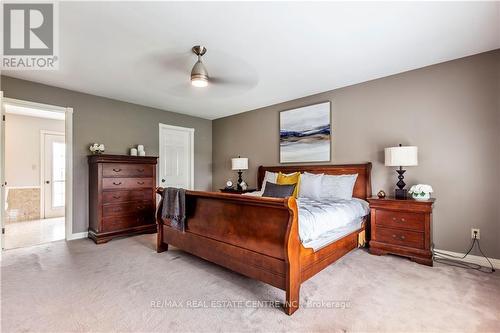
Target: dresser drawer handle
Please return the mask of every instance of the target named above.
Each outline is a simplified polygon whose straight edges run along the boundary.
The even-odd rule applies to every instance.
[[[394,221],[398,220],[394,217],[391,219]]]
[[[405,236],[403,235],[399,238],[402,240],[406,239],[405,238]]]
[[[394,238],[398,237],[394,234],[391,236]]]
[[[115,199],[119,199],[122,197],[120,196],[115,196],[114,194],[113,198]]]
[[[401,218],[401,222],[405,222],[405,218]]]
[[[137,169],[138,172],[144,172],[144,169]]]
[[[138,181],[137,184],[142,185],[145,183],[142,181]]]
[[[118,172],[119,172],[123,169],[118,168],[118,169],[113,168],[113,171]]]
[[[113,210],[114,212],[118,212],[122,210],[122,208],[118,207],[119,208],[114,208]]]
[[[120,185],[123,183],[121,182],[117,182],[119,183],[113,182],[114,185]]]
[[[145,207],[141,205],[136,207],[138,208],[136,209],[142,209]]]

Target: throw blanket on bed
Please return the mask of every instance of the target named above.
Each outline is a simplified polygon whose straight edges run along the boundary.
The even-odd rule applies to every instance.
[[[171,222],[171,226],[183,232],[185,231],[185,222],[186,218],[185,209],[185,189],[169,187],[164,189],[163,196],[163,202],[161,214],[161,218],[169,219]]]

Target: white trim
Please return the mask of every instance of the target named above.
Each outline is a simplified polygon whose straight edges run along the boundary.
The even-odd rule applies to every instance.
[[[20,107],[24,107],[28,108],[37,109],[44,111],[50,111],[54,112],[65,113],[67,112],[67,108],[59,106],[52,105],[22,100],[10,98],[3,98],[3,103],[7,105],[11,105]]]
[[[73,108],[69,107],[64,107],[28,101],[9,98],[3,98],[3,92],[0,90],[0,106],[5,103],[22,107],[26,107],[63,113],[65,114],[65,132],[66,154],[66,185],[65,192],[66,196],[65,201],[65,233],[66,240],[77,239],[74,237],[87,237],[86,232],[73,234],[72,230],[73,222]],[[0,181],[4,181],[3,169],[4,152],[3,147],[5,141],[0,128]],[[0,212],[1,226],[4,227],[4,220],[3,211]],[[0,248],[3,248],[3,235],[0,236]],[[2,195],[0,195],[0,199],[4,203],[3,194],[4,187],[2,187]],[[3,115],[4,109],[1,106],[0,115]],[[4,204],[0,203],[0,209],[2,210]]]
[[[162,165],[161,150],[162,141],[161,138],[161,129],[169,129],[187,132],[189,134],[189,138],[190,172],[188,189],[193,190],[194,188],[194,136],[195,128],[189,128],[177,126],[170,125],[159,123],[159,155],[158,153],[159,159],[159,165],[160,171]],[[160,176],[160,172],[157,172],[157,183],[161,187]]]
[[[65,226],[66,240],[72,239],[73,233],[73,163],[73,108],[65,108],[65,132],[66,154],[66,164],[65,168],[66,172],[65,185]]]
[[[46,130],[41,129],[40,132],[40,168],[39,166],[40,172],[40,211],[40,218],[43,219],[47,218],[45,210],[45,188],[44,184],[45,180],[45,159],[45,135],[57,135],[65,137],[65,133],[56,131]]]
[[[449,259],[480,265],[484,267],[490,267],[490,265],[487,260],[483,257],[481,256],[472,255],[468,254],[464,259],[452,258],[450,257]],[[458,257],[462,257],[466,254],[462,253],[459,253],[450,251],[435,249],[436,252],[438,252],[452,256]],[[500,259],[488,258],[491,262],[492,263],[494,268],[496,269],[500,269]],[[444,260],[448,257],[442,256]]]
[[[78,233],[71,234],[68,236],[66,236],[66,240],[69,241],[79,239],[87,238],[88,236],[88,232],[82,232]]]
[[[4,241],[4,234],[1,230],[4,230],[5,225],[4,221],[5,217],[5,181],[5,160],[4,156],[5,152],[5,139],[4,126],[5,122],[3,120],[4,110],[3,103],[5,99],[3,96],[3,91],[0,91],[0,153],[0,228],[0,252],[3,250],[5,242]]]

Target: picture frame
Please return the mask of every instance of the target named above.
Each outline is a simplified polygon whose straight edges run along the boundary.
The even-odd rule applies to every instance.
[[[280,135],[279,140],[279,147],[280,163],[300,163],[331,162],[331,156],[332,122],[331,117],[331,101],[326,101],[279,112],[279,131]]]

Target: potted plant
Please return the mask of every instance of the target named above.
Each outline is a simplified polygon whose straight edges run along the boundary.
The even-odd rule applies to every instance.
[[[105,150],[104,144],[101,144],[95,143],[91,145],[90,144],[89,150],[94,154],[102,154]]]
[[[429,200],[433,191],[432,187],[430,185],[422,184],[416,184],[418,185],[414,185],[410,188],[409,193],[411,194],[413,199],[418,200],[423,200],[421,201]]]

